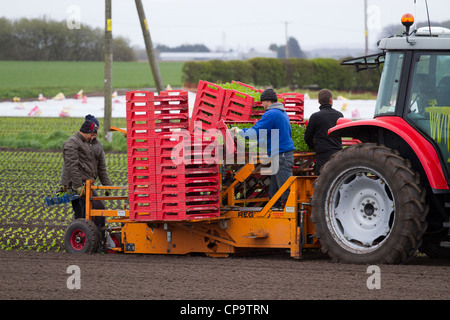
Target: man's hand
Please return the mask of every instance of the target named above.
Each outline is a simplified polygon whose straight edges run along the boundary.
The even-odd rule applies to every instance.
[[[57,197],[63,196],[66,191],[67,191],[65,186],[61,186],[63,185],[59,186],[59,187],[56,192],[55,191]]]
[[[241,129],[237,127],[233,127],[229,130],[232,132],[236,135],[238,135],[241,131]]]
[[[84,191],[84,186],[80,186],[82,187],[78,187],[76,190],[77,194],[81,196]]]

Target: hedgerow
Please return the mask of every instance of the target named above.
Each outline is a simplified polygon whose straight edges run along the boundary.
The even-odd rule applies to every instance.
[[[215,60],[207,61],[189,61],[184,64],[182,70],[182,81],[186,83],[196,84],[200,80],[209,81],[215,83],[221,83],[230,82],[234,80],[261,87],[271,86],[275,88],[287,87],[295,89],[316,88],[327,88],[331,90],[354,91],[377,91],[380,75],[377,70],[372,70],[356,73],[354,68],[347,66],[341,66],[339,60],[324,58],[307,59],[295,58],[284,59],[266,58],[260,57],[242,61],[238,60],[224,61]]]

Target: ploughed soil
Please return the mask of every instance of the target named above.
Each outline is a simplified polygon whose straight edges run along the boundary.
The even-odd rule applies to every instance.
[[[372,273],[366,265],[353,265],[333,263],[319,251],[305,252],[302,259],[296,260],[283,253],[223,258],[214,258],[196,255],[188,256],[164,255],[114,254],[71,254],[63,252],[7,251],[0,251],[0,299],[51,300],[55,299],[84,300],[100,299],[107,300],[256,300],[297,300],[355,300],[391,300],[395,299],[430,300],[448,300],[450,291],[450,260],[436,260],[423,256],[417,256],[405,265],[379,265],[379,273]],[[79,282],[74,281],[76,275],[69,266],[79,267]],[[379,275],[379,289],[376,288],[375,275]],[[67,288],[72,287],[78,283],[81,288]]]

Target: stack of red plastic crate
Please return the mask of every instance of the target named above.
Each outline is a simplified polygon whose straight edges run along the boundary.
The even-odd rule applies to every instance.
[[[194,136],[188,134],[189,120],[188,96],[187,91],[165,91],[156,96],[153,92],[140,91],[127,92],[127,141],[128,163],[129,197],[129,215],[131,220],[141,221],[164,220],[182,220],[209,217],[214,217],[220,215],[219,195],[219,177],[218,154],[213,153],[214,158],[206,157],[203,153],[204,149],[218,150],[214,145],[215,141],[201,140],[199,144],[193,144]],[[190,158],[199,159],[192,164]]]
[[[150,92],[141,91],[137,92],[127,92],[126,98],[127,100],[126,108],[127,118],[127,146],[128,168],[129,204],[130,220],[140,220],[140,217],[149,216],[156,210],[156,196],[154,168],[154,143],[153,143],[155,119],[154,104],[154,94]]]
[[[157,139],[156,148],[161,152],[156,158],[157,220],[188,220],[192,219],[216,217],[220,215],[220,186],[217,142],[214,138],[197,140],[195,136],[188,134],[161,135]]]
[[[223,120],[228,123],[231,122],[246,122],[259,120],[265,112],[260,101],[254,101],[254,98],[244,93],[229,89],[224,89],[216,84],[201,80],[198,85],[197,92],[190,124],[190,132],[194,133],[196,128],[201,128],[202,132],[212,129],[216,129],[218,121]],[[283,100],[283,104],[291,122],[296,123],[304,124],[304,95],[299,93],[284,93],[277,94],[278,98]],[[255,88],[244,83],[232,80],[232,82],[248,88],[260,94],[263,90]]]
[[[186,214],[188,218],[193,219],[211,217],[216,217],[220,215],[220,186],[219,163],[219,157],[218,140],[214,137],[208,137],[204,136],[201,140],[194,137],[191,141],[191,145],[187,147],[187,154],[190,154],[191,159],[190,164],[185,164],[185,190]]]
[[[304,95],[299,93],[285,93],[277,95],[282,98],[287,113],[291,122],[300,123],[304,123]]]
[[[304,95],[299,93],[282,93],[277,95],[280,100],[281,97],[283,103],[285,107],[285,110],[288,115],[290,122],[299,123],[304,123]],[[262,105],[261,101],[254,101],[253,108],[251,114],[251,119],[260,119],[265,112]]]

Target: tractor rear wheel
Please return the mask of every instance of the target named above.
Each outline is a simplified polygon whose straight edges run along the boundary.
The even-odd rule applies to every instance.
[[[428,206],[425,201],[425,190],[420,184],[419,174],[413,170],[409,161],[401,157],[397,151],[371,143],[363,143],[346,148],[337,153],[323,167],[320,175],[316,181],[314,187],[312,218],[315,226],[316,237],[319,238],[323,251],[335,261],[359,264],[395,264],[404,262],[413,255],[421,243],[422,236],[426,228],[426,216],[428,212]]]
[[[97,252],[99,245],[100,239],[100,235],[98,229],[95,224],[91,220],[81,219],[76,219],[67,227],[64,239],[64,243],[66,250],[70,253],[92,253]]]

